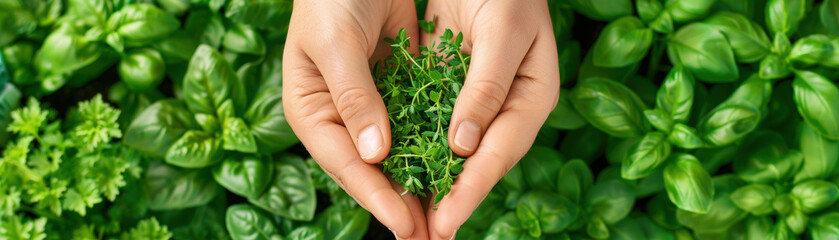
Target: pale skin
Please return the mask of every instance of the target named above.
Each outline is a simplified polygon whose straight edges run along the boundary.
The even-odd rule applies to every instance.
[[[284,106],[286,118],[298,137],[320,166],[363,207],[369,211],[400,239],[451,239],[492,188],[519,160],[531,146],[539,129],[557,102],[560,84],[556,46],[546,0],[430,0],[424,18],[437,18],[437,30],[431,34],[419,33],[415,5],[412,0],[321,0],[317,1],[294,1],[294,8],[284,55]],[[390,128],[383,101],[376,89],[369,66],[390,53],[389,45],[382,40],[386,37],[394,38],[401,28],[406,28],[414,54],[419,43],[425,45],[438,40],[446,28],[464,35],[463,52],[473,55],[464,87],[457,99],[448,135],[451,149],[457,154],[468,158],[450,193],[431,207],[428,201],[409,194],[399,195],[405,191],[385,175],[376,165],[386,157],[390,148]]]

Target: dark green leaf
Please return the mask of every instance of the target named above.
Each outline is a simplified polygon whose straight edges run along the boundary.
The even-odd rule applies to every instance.
[[[645,28],[644,24],[636,17],[629,16],[618,19],[612,22],[603,29],[593,47],[593,63],[598,66],[607,67],[624,67],[638,62],[647,55],[647,52],[653,40],[653,35],[652,30]]]
[[[333,205],[317,215],[316,225],[324,230],[324,239],[341,240],[357,240],[362,239],[367,231],[370,220],[371,214],[365,210],[359,207],[354,208],[344,209],[337,205]]]
[[[149,208],[153,210],[169,210],[189,208],[206,204],[212,200],[220,190],[218,186],[212,179],[209,172],[198,170],[191,170],[181,169],[169,166],[161,162],[155,162],[150,165],[146,172],[145,183],[149,198]]]
[[[213,176],[218,183],[226,188],[230,191],[247,198],[255,198],[261,195],[273,179],[273,167],[270,160],[266,159],[261,159],[254,156],[245,156],[240,158],[228,157],[219,165],[213,169]]]
[[[558,233],[562,231],[577,220],[581,211],[578,205],[560,195],[554,193],[539,191],[532,191],[521,197],[519,204],[532,212],[538,220],[539,228],[542,233]],[[527,222],[523,222],[524,227],[527,227]]]
[[[266,153],[271,153],[283,150],[299,142],[285,118],[282,101],[282,87],[263,87],[256,96],[254,101],[247,110],[244,115],[244,120],[250,124],[250,128],[258,147],[259,152]]]
[[[578,203],[582,200],[583,194],[587,192],[592,185],[593,181],[593,174],[586,163],[578,159],[575,159],[565,164],[559,173],[559,178],[557,184],[557,192],[562,195],[571,200]]]
[[[666,135],[660,132],[651,132],[646,135],[635,145],[629,150],[629,156],[625,158],[621,165],[621,176],[625,179],[633,180],[645,177],[652,173],[653,171],[667,159],[671,151],[671,147],[669,143],[666,139]]]
[[[731,200],[737,207],[757,216],[766,215],[773,212],[773,201],[776,194],[775,189],[768,185],[762,184],[752,184],[741,187],[730,195]]]
[[[263,209],[277,215],[295,220],[307,221],[312,219],[314,215],[316,201],[315,196],[315,191],[308,168],[300,157],[289,154],[282,154],[275,162],[274,178],[266,191],[260,197],[248,199],[250,202]]]
[[[822,240],[839,238],[839,213],[835,212],[824,214],[813,219],[809,225],[810,233],[813,239]]]
[[[189,129],[196,125],[190,113],[183,102],[172,100],[161,100],[147,107],[131,124],[126,131],[125,136],[125,143],[132,148],[139,150],[160,158],[165,157],[170,147]]]
[[[592,78],[580,82],[572,93],[571,102],[582,116],[595,127],[615,137],[629,137],[640,136],[650,129],[643,117],[643,110],[645,106],[638,97],[624,85],[608,79],[598,78]]]
[[[229,99],[233,99],[233,109],[236,111],[244,111],[244,107],[246,98],[244,91],[238,84],[239,80],[235,72],[223,57],[216,50],[209,46],[205,45],[201,45],[196,51],[191,60],[183,82],[183,92],[185,96],[187,105],[193,113],[201,113],[215,115],[223,102]]]
[[[264,214],[257,209],[247,204],[239,204],[228,207],[225,219],[227,230],[233,240],[272,240],[280,238],[279,232],[269,217]]]
[[[526,182],[531,189],[537,189],[549,191],[555,189],[556,189],[556,181],[563,163],[562,158],[557,151],[547,147],[533,146],[528,152],[520,161],[519,163],[522,167],[522,171]]]
[[[668,45],[668,54],[669,58],[674,65],[682,65],[700,80],[713,83],[731,82],[737,80],[739,73],[731,46],[723,33],[718,30],[711,25],[700,23],[692,23],[682,28],[669,38]]]
[[[730,175],[728,175],[714,177],[715,197],[707,214],[702,214],[690,212],[682,210],[678,210],[676,214],[678,221],[686,227],[697,232],[707,232],[724,231],[748,216],[748,213],[739,209],[730,199],[731,187],[737,187],[736,185],[731,186],[734,182]]]
[[[592,216],[599,216],[606,224],[612,224],[616,223],[627,216],[632,209],[635,202],[635,196],[631,187],[620,180],[610,180],[597,183],[589,189],[588,193],[584,198],[583,203],[589,211]]]
[[[230,0],[225,9],[225,16],[229,19],[244,24],[264,29],[269,28],[280,28],[287,25],[291,14],[292,2],[285,0]]]
[[[803,161],[803,156],[798,150],[789,150],[782,136],[774,132],[762,131],[753,134],[740,145],[740,155],[734,163],[734,170],[740,178],[751,183],[770,183],[792,179],[797,172]]]
[[[572,104],[570,98],[571,90],[561,89],[559,99],[557,104],[546,120],[545,124],[553,128],[567,130],[571,130],[580,128],[586,125],[586,121],[577,113]]]
[[[694,156],[687,154],[678,154],[673,157],[673,159],[664,170],[664,181],[666,190],[671,201],[682,210],[700,213],[708,213],[714,198],[714,188],[713,183],[709,174],[702,166],[700,162]]]
[[[108,29],[118,34],[123,40],[127,46],[139,46],[147,44],[164,37],[178,29],[181,23],[172,15],[150,4],[144,4],[133,4],[126,6],[115,13],[108,19]]]
[[[165,158],[167,163],[177,166],[187,168],[203,168],[214,164],[222,160],[223,151],[221,139],[216,138],[213,134],[194,130],[188,130],[176,141],[172,145],[168,150]]]
[[[266,48],[265,43],[260,34],[254,29],[248,26],[232,22],[223,38],[223,45],[225,49],[237,52],[258,55],[264,55]]]
[[[576,10],[589,18],[601,21],[609,21],[614,20],[620,17],[631,15],[633,12],[632,2],[628,0],[571,0],[567,2],[567,3]]]
[[[534,240],[540,238],[535,238],[529,235],[526,229],[521,224],[515,213],[510,212],[505,215],[495,220],[488,230],[487,229],[485,240]]]
[[[839,87],[822,76],[812,72],[802,71],[796,73],[796,77],[793,83],[794,93],[794,99],[799,112],[806,122],[823,137],[834,140],[839,140],[839,103]]]

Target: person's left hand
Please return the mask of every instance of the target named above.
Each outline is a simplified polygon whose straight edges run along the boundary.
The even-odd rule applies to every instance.
[[[448,137],[451,149],[460,156],[469,156],[464,165],[464,170],[457,178],[450,193],[441,200],[434,211],[431,206],[427,213],[430,239],[452,239],[457,230],[469,217],[498,181],[521,159],[531,146],[540,128],[557,102],[560,86],[557,51],[547,0],[509,1],[469,0],[429,0],[425,19],[437,18],[435,33],[421,37],[421,45],[438,42],[445,29],[451,29],[454,33],[463,32],[463,52],[473,55],[463,88],[458,96],[451,121]]]

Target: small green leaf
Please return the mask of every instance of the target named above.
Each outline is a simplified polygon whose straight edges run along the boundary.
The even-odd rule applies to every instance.
[[[804,158],[804,162],[802,167],[795,177],[795,184],[807,179],[824,179],[830,177],[837,169],[837,159],[839,159],[839,141],[831,140],[825,138],[820,135],[808,124],[801,124],[799,136],[800,148]]]
[[[670,38],[667,45],[669,58],[674,65],[682,65],[691,72],[694,76],[700,80],[712,83],[717,83],[732,82],[738,79],[739,73],[731,46],[723,33],[710,25],[702,23],[693,23],[683,27],[673,35]]]
[[[697,135],[706,143],[712,146],[722,146],[727,145],[741,138],[756,128],[760,121],[761,115],[760,110],[750,105],[738,104],[727,104],[716,108],[705,117],[699,124],[697,128]]]
[[[832,213],[827,213],[814,218],[809,225],[810,233],[813,239],[832,239],[839,238],[839,212],[830,212]]]
[[[796,234],[801,234],[806,230],[809,217],[801,211],[793,211],[793,213],[785,217],[785,221],[787,225],[792,232]]]
[[[191,59],[183,81],[183,93],[185,97],[187,105],[193,113],[201,113],[215,115],[223,102],[229,99],[233,101],[233,107],[234,111],[243,111],[246,99],[243,87],[239,86],[239,81],[235,72],[220,53],[210,46],[204,45],[200,45]]]
[[[249,128],[241,118],[229,117],[225,119],[222,129],[224,134],[222,134],[224,143],[223,148],[226,150],[236,151],[250,153],[255,153],[257,150],[257,146],[253,136]]]
[[[149,198],[149,208],[153,210],[173,210],[194,207],[206,204],[212,200],[220,190],[219,186],[213,180],[208,171],[179,169],[160,162],[151,163],[148,168],[144,179]]]
[[[835,53],[836,50],[834,49],[830,39],[828,36],[818,34],[804,37],[796,41],[789,53],[788,59],[793,62],[800,63],[806,66],[817,64],[822,62]]]
[[[166,154],[166,162],[173,165],[186,168],[202,168],[216,163],[221,160],[223,152],[221,146],[221,139],[216,138],[213,134],[193,130],[189,130],[175,142],[171,145]]]
[[[796,72],[796,77],[793,83],[794,93],[794,99],[799,112],[806,122],[823,137],[833,140],[839,140],[839,103],[839,87],[822,76],[816,73],[805,71]]]
[[[644,110],[644,114],[647,120],[652,126],[661,131],[669,133],[672,129],[673,124],[673,120],[670,116],[660,109],[648,109]]]
[[[668,141],[675,146],[680,148],[687,149],[694,149],[699,148],[703,146],[702,140],[697,136],[696,130],[685,125],[677,122],[674,126],[672,131],[668,137]]]
[[[773,203],[776,193],[774,188],[768,185],[762,184],[752,184],[741,187],[730,195],[731,200],[737,207],[757,216],[767,215],[773,212]]]
[[[647,55],[648,50],[652,43],[653,39],[653,35],[652,30],[645,28],[644,24],[636,17],[631,16],[618,19],[608,24],[603,30],[594,44],[593,49],[594,53],[593,63],[598,66],[607,67],[623,67],[638,62]]]
[[[693,156],[688,154],[678,154],[673,157],[673,159],[664,170],[664,181],[666,190],[671,201],[679,208],[688,211],[699,213],[708,213],[714,198],[714,187],[709,174],[702,166],[700,162]]]
[[[590,209],[591,216],[598,216],[601,220],[607,224],[613,224],[618,222],[626,217],[632,209],[635,202],[635,195],[632,188],[620,180],[615,179],[596,183],[595,185],[591,187],[582,202],[586,206]]]
[[[637,144],[633,146],[629,152],[629,156],[622,162],[621,172],[621,176],[625,179],[635,180],[649,175],[660,165],[666,160],[670,153],[671,147],[669,143],[666,139],[666,134],[659,132],[650,132],[641,139]]]
[[[282,154],[275,162],[274,179],[264,193],[257,198],[250,198],[249,202],[271,213],[287,218],[295,220],[308,221],[314,217],[316,203],[315,190],[311,178],[309,170],[301,158],[290,154]]]
[[[565,164],[560,171],[557,186],[557,191],[558,193],[575,202],[580,203],[584,193],[587,193],[593,182],[593,174],[586,163],[578,159],[575,159]]]
[[[226,212],[225,223],[227,231],[232,239],[237,240],[273,240],[280,237],[280,233],[270,218],[257,209],[247,204],[238,204],[229,207]]]
[[[731,46],[736,58],[739,62],[750,63],[759,61],[771,52],[771,42],[761,26],[742,15],[736,13],[726,12],[720,12],[704,20],[704,22],[714,27],[725,35]]]
[[[643,118],[643,110],[645,107],[643,103],[632,91],[622,84],[608,79],[598,78],[592,78],[580,82],[572,93],[571,102],[580,114],[584,118],[595,127],[613,136],[620,137],[629,137],[640,136],[649,130],[649,126]]]
[[[675,66],[669,73],[656,94],[656,107],[663,110],[666,113],[676,122],[686,122],[689,118],[694,99],[694,89],[695,81],[691,73],[680,66]]]
[[[255,198],[262,194],[267,187],[273,180],[273,168],[270,160],[258,158],[254,156],[247,156],[240,158],[236,158],[230,157],[226,159],[219,165],[213,169],[213,176],[218,183],[226,188],[230,191],[244,197],[251,198]]]
[[[147,92],[156,89],[163,79],[165,71],[165,64],[162,57],[156,50],[148,48],[143,48],[130,51],[123,56],[118,67],[120,77],[123,81],[128,89],[137,92]]]
[[[531,191],[520,198],[519,205],[532,212],[538,220],[539,228],[541,233],[551,234],[561,232],[577,220],[581,211],[578,205],[574,203],[562,196],[554,193],[541,191]],[[529,222],[522,222],[524,226],[528,226]]]
[[[672,16],[675,22],[679,22],[678,23],[690,21],[705,16],[716,1],[714,0],[668,0],[667,3],[667,10]]]
[[[229,26],[226,33],[223,38],[223,47],[227,50],[231,50],[236,52],[257,55],[264,55],[266,50],[266,45],[261,35],[254,29],[246,25],[239,24],[233,21]]]
[[[127,46],[138,46],[145,45],[164,37],[178,29],[181,23],[174,16],[165,12],[153,5],[140,3],[128,5],[112,15],[108,20],[108,29],[119,34]]]
[[[804,0],[768,0],[766,4],[766,25],[772,33],[783,33],[788,36],[792,36],[797,31],[799,24],[806,16],[807,11],[811,8],[812,1]]]
[[[798,200],[797,208],[806,213],[813,213],[831,205],[839,199],[839,187],[835,184],[821,180],[809,180],[795,185],[790,193]]]

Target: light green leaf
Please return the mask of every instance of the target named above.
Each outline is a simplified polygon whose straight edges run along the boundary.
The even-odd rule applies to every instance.
[[[724,34],[731,46],[735,56],[739,62],[752,63],[759,61],[771,52],[771,42],[761,26],[740,14],[728,12],[719,12],[703,21],[712,26]]]
[[[108,20],[108,29],[120,35],[127,46],[138,46],[145,45],[162,38],[179,29],[180,23],[176,17],[150,4],[139,3],[141,4],[132,4],[124,7],[112,15]]]
[[[791,191],[791,195],[797,199],[797,208],[806,213],[813,213],[831,205],[839,199],[839,186],[830,182],[819,180],[809,180],[804,182],[796,184]]]
[[[213,169],[213,176],[218,183],[230,191],[244,197],[251,198],[255,198],[262,194],[269,184],[271,184],[273,179],[273,167],[270,160],[266,159],[261,159],[254,156],[245,156],[240,158],[228,157],[222,163]]]
[[[648,50],[652,43],[653,39],[653,35],[652,30],[645,28],[644,24],[636,17],[631,16],[618,19],[608,24],[603,30],[594,44],[593,48],[594,54],[593,62],[596,66],[609,67],[623,67],[638,62],[647,55]]]
[[[188,208],[206,204],[212,200],[220,190],[219,186],[213,180],[208,171],[196,170],[179,169],[160,162],[156,162],[149,165],[144,179],[149,199],[149,208],[153,210],[171,210]]]
[[[659,132],[650,132],[644,136],[641,140],[629,150],[629,156],[625,158],[621,165],[621,176],[625,179],[633,180],[645,177],[649,175],[660,165],[667,159],[671,151],[671,147],[669,143],[666,139],[666,134]]]
[[[295,220],[307,221],[311,220],[314,216],[316,200],[315,191],[308,168],[300,157],[289,154],[282,154],[275,162],[274,178],[268,188],[262,195],[257,198],[250,198],[249,202],[271,213],[287,218]]]
[[[712,83],[718,83],[731,82],[737,80],[739,73],[731,46],[724,34],[711,25],[700,23],[692,23],[682,28],[669,38],[668,45],[668,54],[669,58],[674,65],[682,65],[700,80]]]
[[[643,110],[645,107],[643,103],[632,91],[622,84],[608,79],[600,78],[592,78],[580,82],[572,93],[571,102],[580,114],[584,118],[595,127],[606,133],[616,137],[629,137],[640,136],[649,130],[649,126],[643,118]]]
[[[768,185],[762,184],[752,184],[741,187],[730,195],[731,200],[737,207],[757,216],[767,215],[773,212],[773,203],[776,193],[774,188]]]
[[[671,201],[679,208],[688,211],[699,213],[708,213],[714,198],[714,188],[713,183],[709,174],[702,166],[700,162],[694,156],[687,154],[678,154],[673,157],[673,159],[664,170],[664,181],[666,190]]]
[[[253,153],[257,151],[257,146],[253,136],[249,128],[241,118],[229,117],[225,119],[222,129],[223,133],[224,149],[234,151]]]
[[[261,211],[248,204],[236,204],[228,208],[226,212],[225,223],[227,230],[233,240],[274,240],[280,238],[280,233],[271,220],[272,219],[261,212]]]
[[[788,36],[792,36],[797,31],[800,22],[804,19],[812,4],[812,0],[768,0],[766,4],[766,12],[765,16],[766,20],[766,25],[772,33],[783,33]]]
[[[189,130],[176,141],[172,145],[168,150],[165,158],[167,163],[177,166],[187,168],[203,168],[214,164],[221,160],[223,153],[221,139],[219,139],[212,134],[193,130]]]
[[[803,71],[796,72],[796,77],[793,82],[794,94],[794,98],[798,111],[807,123],[823,137],[833,140],[839,140],[839,103],[839,87],[822,76],[813,72]]]

